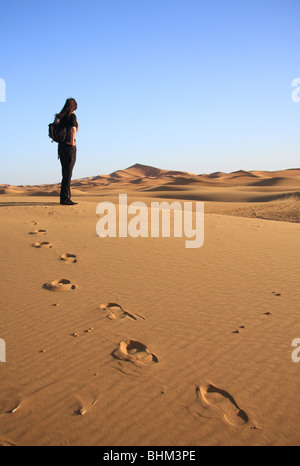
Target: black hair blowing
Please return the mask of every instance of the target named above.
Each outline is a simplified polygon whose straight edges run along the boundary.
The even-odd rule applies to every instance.
[[[61,120],[62,118],[66,117],[68,118],[73,112],[77,110],[78,107],[77,104],[76,100],[72,98],[68,98],[70,99],[67,99],[65,104],[63,108],[60,113],[56,114],[56,118]],[[78,124],[77,122],[77,126],[78,128]]]

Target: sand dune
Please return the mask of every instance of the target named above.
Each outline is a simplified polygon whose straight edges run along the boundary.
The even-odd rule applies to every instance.
[[[7,363],[0,363],[0,445],[141,445],[150,446],[237,445],[299,445],[299,365],[292,361],[292,341],[300,335],[299,315],[299,184],[300,170],[247,173],[200,175],[154,169],[139,165],[108,176],[92,177],[75,181],[73,194],[79,205],[71,208],[59,206],[57,194],[60,185],[10,187],[4,184],[1,189],[10,191],[0,197],[0,235],[2,272],[0,284],[0,338],[6,341]],[[96,206],[102,200],[116,202],[119,192],[127,192],[130,200],[143,200],[147,205],[158,199],[178,200],[205,199],[205,244],[196,250],[185,249],[183,238],[99,238],[96,233]]]
[[[300,190],[300,169],[293,169],[274,172],[255,171],[251,172],[240,170],[229,174],[218,172],[210,174],[197,175],[178,171],[163,170],[153,167],[137,164],[124,170],[120,170],[108,175],[100,175],[72,181],[73,195],[80,196],[86,195],[93,196],[101,193],[105,195],[109,191],[125,191],[133,195],[137,193],[139,197],[148,196],[165,197],[165,192],[169,193],[171,198],[202,200],[213,202],[266,202],[288,198],[290,194],[297,197]],[[55,185],[33,186],[21,186],[15,187],[7,185],[0,185],[0,194],[42,196],[58,196],[60,187],[59,183]]]

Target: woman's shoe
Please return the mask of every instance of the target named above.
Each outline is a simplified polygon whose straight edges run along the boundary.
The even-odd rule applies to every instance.
[[[70,200],[68,200],[64,202],[61,202],[61,205],[65,205],[70,206],[76,205],[79,203],[76,203]]]

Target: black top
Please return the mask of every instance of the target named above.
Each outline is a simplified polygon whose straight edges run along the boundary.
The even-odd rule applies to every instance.
[[[71,129],[72,127],[76,127],[77,129],[77,119],[75,114],[73,113],[68,117],[66,117],[66,116],[62,118],[61,123],[66,127],[67,133],[66,139],[65,141],[66,143],[70,143],[71,139]]]

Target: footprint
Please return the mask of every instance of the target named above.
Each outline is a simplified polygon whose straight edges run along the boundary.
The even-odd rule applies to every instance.
[[[94,329],[93,328],[89,328],[83,331],[84,334],[88,334],[92,333]],[[69,336],[71,336],[75,338],[79,338],[80,336],[81,335],[77,333],[73,333]]]
[[[201,398],[206,405],[210,408],[215,410],[218,414],[223,416],[224,420],[230,425],[234,427],[241,427],[249,423],[249,419],[247,414],[238,405],[233,397],[229,393],[224,390],[220,389],[210,383],[209,385],[205,387],[201,386],[196,388],[197,399]]]
[[[67,263],[77,263],[77,256],[73,254],[64,254],[60,256],[60,260],[63,261],[65,261]]]
[[[87,414],[91,409],[92,408],[96,405],[97,401],[97,400],[92,401],[86,400],[84,401],[78,397],[77,407],[75,408],[73,416],[83,416]]]
[[[14,443],[9,440],[4,440],[0,439],[0,447],[14,447],[18,445]]]
[[[19,409],[21,404],[21,397],[19,393],[15,390],[13,389],[8,389],[3,391],[0,395],[0,416],[3,415],[8,414],[12,414],[16,413]]]
[[[242,332],[240,331],[247,328],[244,326],[240,326],[238,330],[232,332],[232,334],[241,334]]]
[[[72,397],[69,401],[70,405],[70,412],[74,416],[83,416],[88,414],[95,406],[99,401],[99,397],[96,393],[96,391],[92,392],[83,387],[77,391],[73,393]]]
[[[27,224],[35,226],[37,225],[37,222],[35,221],[28,221]]]
[[[156,355],[152,354],[145,345],[137,341],[133,340],[123,340],[120,344],[118,349],[115,350],[111,355],[116,359],[132,362],[134,364],[138,366],[146,366],[154,363],[158,363],[159,361]]]
[[[272,312],[267,312],[263,314],[266,316],[272,316],[273,315]]]
[[[35,230],[29,233],[31,235],[46,235],[46,230]]]
[[[53,246],[53,244],[49,242],[36,242],[38,243],[33,243],[32,246],[36,248],[40,248],[51,249]]]
[[[72,285],[71,281],[70,281],[66,279],[62,279],[60,280],[56,280],[50,283],[45,283],[43,286],[43,288],[48,290],[51,291],[60,292],[74,290],[78,287],[76,285]]]
[[[144,317],[143,317],[138,314],[134,315],[123,309],[119,304],[113,303],[109,303],[105,304],[101,304],[100,309],[106,312],[107,312],[107,318],[111,320],[129,318],[136,321],[139,319],[137,318],[145,320]]]
[[[273,291],[272,294],[277,297],[281,297],[282,295],[282,293]]]

